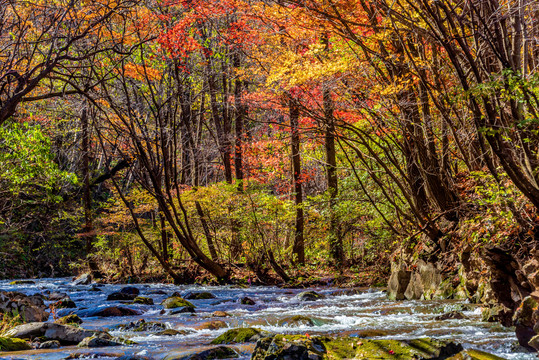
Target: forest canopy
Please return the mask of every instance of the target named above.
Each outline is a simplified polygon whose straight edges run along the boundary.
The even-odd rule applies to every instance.
[[[539,2],[527,0],[300,0],[251,1],[241,0],[84,0],[26,1],[0,0],[0,251],[7,261],[0,265],[0,277],[67,275],[82,267],[117,280],[162,275],[177,283],[196,280],[203,272],[222,282],[245,270],[265,284],[275,279],[286,282],[326,269],[339,272],[367,271],[372,284],[387,275],[394,250],[405,251],[454,264],[460,251],[498,244],[517,254],[528,254],[535,246],[538,229],[539,185]]]

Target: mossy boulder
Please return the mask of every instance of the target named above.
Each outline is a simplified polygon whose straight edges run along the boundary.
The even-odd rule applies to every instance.
[[[476,350],[467,350],[459,353],[447,359],[448,360],[505,360],[505,359],[482,351]]]
[[[101,347],[118,346],[134,344],[134,342],[116,337],[114,337],[107,333],[100,333],[84,339],[76,346],[79,347],[83,347],[92,348]]]
[[[0,351],[16,351],[31,350],[32,346],[28,343],[22,339],[5,337],[0,337]]]
[[[180,297],[176,296],[172,296],[164,300],[161,304],[167,309],[171,309],[183,307],[187,307],[190,308],[195,309],[194,305],[188,301]]]
[[[356,337],[334,338],[323,336],[277,335],[272,338],[266,338],[258,341],[252,356],[251,360],[289,359],[291,360],[300,359],[320,360],[327,359],[337,360],[342,359],[359,359],[369,360],[373,359],[384,360],[397,359],[401,360],[424,359],[443,359],[456,354],[463,350],[462,346],[454,343],[426,338],[410,340],[374,340],[360,339]]]
[[[322,299],[326,298],[325,297],[325,296],[314,291],[304,291],[306,292],[302,292],[297,295],[297,299],[301,301],[314,301]]]
[[[83,323],[83,321],[78,315],[74,314],[70,314],[70,315],[65,316],[56,320],[55,322],[56,324],[69,325],[79,325]]]
[[[267,337],[272,335],[271,333],[260,329],[254,328],[235,328],[228,331],[222,334],[211,342],[211,344],[228,344],[237,343],[254,342],[262,338]]]
[[[154,302],[152,298],[138,296],[133,300],[133,304],[151,305],[154,305]]]
[[[211,293],[207,292],[194,292],[192,293],[188,293],[185,297],[185,299],[192,300],[199,300],[214,299],[217,297]]]
[[[143,319],[125,324],[119,325],[118,328],[119,329],[127,331],[142,332],[152,331],[152,332],[165,330],[168,327],[164,324],[159,322],[149,321],[147,322]]]
[[[170,354],[165,357],[165,360],[206,360],[223,359],[238,358],[239,356],[237,352],[233,349],[229,347],[223,346],[220,346],[213,348],[190,354],[184,355],[180,355]]]

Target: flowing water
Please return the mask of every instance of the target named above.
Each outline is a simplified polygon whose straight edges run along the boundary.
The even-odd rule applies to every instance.
[[[29,295],[48,292],[66,292],[77,305],[77,309],[62,309],[56,315],[64,315],[68,311],[77,311],[119,305],[144,311],[144,315],[125,317],[83,317],[82,328],[106,330],[113,335],[128,338],[138,343],[137,345],[94,349],[83,349],[73,346],[47,350],[38,350],[10,353],[0,353],[0,359],[63,359],[74,353],[87,353],[89,358],[109,359],[124,354],[138,354],[160,359],[171,353],[180,354],[208,348],[210,341],[230,328],[252,326],[277,333],[298,334],[319,334],[361,336],[383,339],[411,339],[425,336],[453,340],[460,343],[466,348],[480,349],[508,359],[537,359],[534,354],[515,352],[512,348],[516,340],[513,329],[504,328],[497,324],[481,322],[480,308],[460,301],[389,301],[383,291],[371,288],[347,293],[335,288],[319,288],[311,289],[327,296],[322,301],[300,302],[295,295],[302,291],[269,287],[236,288],[232,286],[177,286],[162,284],[136,284],[141,296],[151,297],[156,305],[126,305],[119,301],[106,301],[107,295],[121,289],[124,285],[103,285],[98,288],[102,291],[91,291],[92,286],[72,286],[69,279],[41,279],[30,285],[9,285],[9,281],[0,281],[0,289],[6,291],[18,291]],[[169,311],[163,314],[160,302],[175,291],[183,294],[198,291],[207,291],[215,295],[215,299],[190,301],[196,306],[196,314],[185,314],[171,315]],[[165,323],[171,329],[193,331],[187,335],[158,336],[147,333],[120,331],[116,326],[140,319]],[[227,322],[227,328],[216,330],[196,330],[197,326],[211,320],[221,320]],[[437,321],[435,317],[453,310],[462,310],[467,319]],[[311,318],[314,325],[291,325],[285,320],[296,315],[303,315]],[[254,344],[234,346],[242,355],[241,359],[248,359]],[[226,312],[233,316],[222,318],[213,318],[211,313],[218,310]],[[242,305],[239,300],[246,296],[254,300],[256,305]]]

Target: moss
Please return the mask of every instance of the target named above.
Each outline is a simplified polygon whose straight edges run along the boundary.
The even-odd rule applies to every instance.
[[[466,350],[468,351],[463,351],[454,356],[451,357],[446,360],[505,360],[505,359],[482,351],[476,350]]]
[[[313,337],[297,335],[277,335],[272,339],[266,339],[257,343],[257,348],[253,354],[253,359],[258,360],[285,357],[290,355],[313,358],[336,360],[345,359],[372,359],[387,360],[396,359],[400,360],[445,358],[455,354],[462,350],[462,346],[451,343],[427,338],[406,341],[392,340],[370,340],[353,337],[333,338],[323,336],[319,337]]]
[[[35,284],[35,282],[31,280],[15,280],[11,282],[10,281],[9,285],[20,285],[31,284]]]
[[[14,338],[0,337],[0,350],[3,351],[15,351],[30,350],[33,348],[27,342],[21,339]]]
[[[84,321],[76,314],[71,314],[66,316],[65,316],[55,321],[55,323],[65,325],[78,325],[82,323]]]
[[[255,328],[237,328],[229,330],[222,334],[211,342],[211,344],[220,344],[241,343],[253,341],[257,340],[263,332],[262,330]]]
[[[194,309],[195,307],[193,304],[186,300],[180,297],[170,297],[166,299],[161,303],[165,308],[170,309],[182,307],[189,307]]]
[[[133,300],[133,304],[134,304],[153,305],[154,303],[153,299],[146,297],[138,296]]]

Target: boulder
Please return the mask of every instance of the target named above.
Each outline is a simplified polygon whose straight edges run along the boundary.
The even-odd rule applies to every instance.
[[[193,307],[187,306],[182,307],[173,309],[170,313],[171,315],[175,315],[185,313],[195,313],[195,309]]]
[[[61,299],[50,305],[51,307],[56,309],[67,308],[75,308],[77,307],[74,301],[69,298],[70,297],[66,297],[62,299]]]
[[[531,296],[525,297],[517,309],[512,319],[515,330],[516,336],[520,345],[532,351],[537,351],[537,349],[529,344],[532,338],[538,335],[534,329],[539,321],[539,301]]]
[[[142,311],[124,307],[116,306],[111,307],[92,309],[83,310],[78,312],[79,315],[85,317],[92,317],[96,316],[101,317],[106,317],[129,316],[135,316],[140,315],[143,313]]]
[[[191,292],[193,293],[188,293],[185,297],[185,299],[190,300],[200,300],[213,299],[217,297],[211,293],[207,292]]]
[[[233,349],[229,347],[223,346],[219,346],[217,347],[185,355],[180,355],[170,354],[165,357],[165,360],[202,360],[225,359],[235,358],[239,357],[238,353]]]
[[[186,335],[192,332],[191,331],[185,330],[166,329],[155,334],[155,335],[162,336],[167,336]]]
[[[309,317],[301,315],[296,315],[294,316],[290,316],[286,317],[283,319],[279,320],[278,325],[281,326],[297,327],[300,326],[314,326],[315,322]]]
[[[240,301],[241,304],[246,305],[255,305],[256,303],[255,301],[248,297],[243,297]]]
[[[136,295],[119,292],[115,292],[108,295],[106,300],[109,301],[132,301],[138,296]]]
[[[435,317],[435,320],[441,320],[460,319],[466,319],[466,317],[462,312],[458,311],[452,311]]]
[[[78,315],[74,314],[70,314],[70,315],[65,316],[56,320],[54,323],[65,325],[79,325],[84,322],[83,321]]]
[[[123,355],[123,356],[115,358],[115,360],[153,360],[153,358],[141,355]]]
[[[94,348],[99,347],[120,346],[125,344],[117,340],[120,339],[113,337],[107,333],[100,333],[86,338],[85,338],[76,346],[79,347]]]
[[[4,314],[8,314],[8,316],[13,316],[20,315],[22,320],[25,322],[40,322],[48,320],[49,314],[46,310],[47,308],[44,303],[43,299],[39,296],[27,296],[21,293],[15,292],[0,292],[0,313]]]
[[[152,298],[138,296],[133,300],[133,304],[151,305],[154,305],[154,302]]]
[[[151,321],[147,322],[143,319],[124,324],[118,326],[119,329],[127,331],[141,332],[152,331],[150,332],[161,331],[167,329],[166,325],[162,323]]]
[[[140,294],[140,290],[137,288],[133,286],[126,286],[121,289],[120,292],[121,293],[125,294],[138,296]]]
[[[1,336],[3,337],[0,337],[0,351],[16,351],[31,350],[32,346],[24,340],[16,338],[5,337]]]
[[[77,344],[85,338],[94,335],[96,332],[72,326],[53,323],[36,322],[34,323],[25,324],[14,327],[4,334],[8,337],[23,339],[44,338],[48,340],[56,340],[63,344]]]
[[[262,330],[255,328],[236,328],[227,331],[219,336],[210,343],[213,344],[228,344],[237,343],[254,342],[262,338],[272,336],[272,333]]]
[[[72,282],[72,285],[89,285],[92,281],[92,277],[90,273],[85,273],[87,274],[83,274],[78,277],[74,278]]]
[[[231,315],[229,313],[222,311],[214,311],[211,315],[214,317],[230,317]]]
[[[55,349],[60,347],[61,345],[59,341],[57,340],[50,340],[39,344],[37,347],[37,349]]]
[[[314,301],[322,299],[326,298],[325,297],[325,296],[314,291],[305,291],[300,293],[296,296],[298,300],[303,301]]]
[[[457,354],[446,359],[447,360],[506,360],[502,358],[479,350],[475,350],[471,349],[469,350],[463,351]]]
[[[223,321],[219,320],[215,320],[211,321],[205,322],[195,327],[195,329],[200,330],[216,330],[227,327],[227,323]]]
[[[324,336],[276,335],[276,336],[258,341],[251,358],[253,360],[267,360],[274,359],[301,360],[344,359],[370,360],[375,359],[383,360],[398,359],[404,360],[421,359],[443,359],[456,354],[463,350],[461,345],[450,342],[426,338],[410,340],[375,340],[359,339],[355,337],[335,338]]]
[[[68,296],[66,293],[60,292],[51,292],[48,296],[48,300],[52,301],[56,301],[61,300],[65,298],[68,298]]]
[[[189,307],[193,309],[195,309],[194,305],[188,301],[180,297],[176,296],[172,296],[164,300],[161,304],[162,305],[167,309],[171,309],[183,307]]]
[[[403,263],[399,264],[391,263],[391,274],[388,282],[388,286],[387,291],[389,299],[394,300],[404,300],[406,291],[410,282],[411,276],[411,271],[407,270]]]

